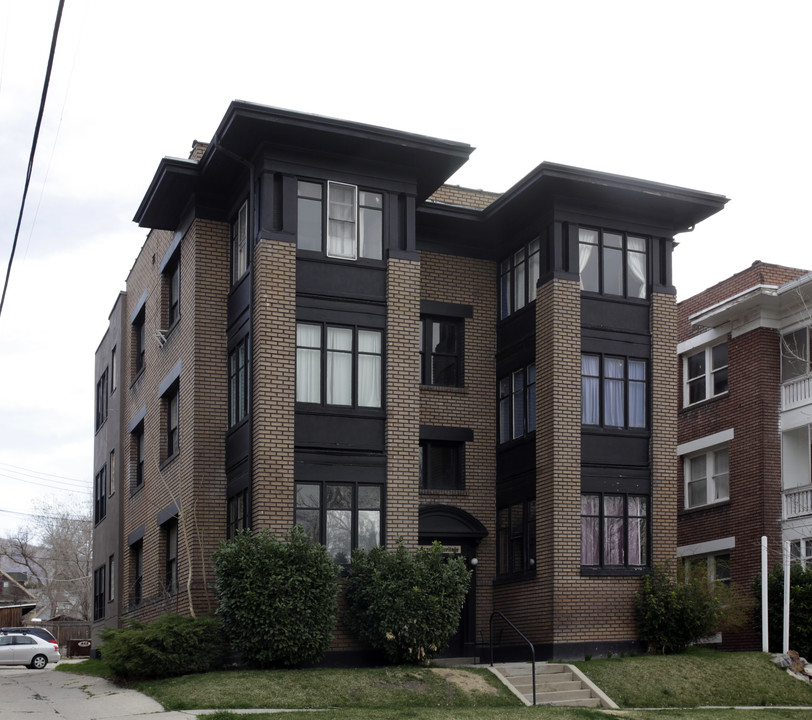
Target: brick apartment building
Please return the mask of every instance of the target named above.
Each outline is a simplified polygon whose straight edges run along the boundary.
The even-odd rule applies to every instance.
[[[575,657],[637,648],[631,599],[649,565],[674,557],[677,537],[676,366],[677,317],[670,265],[675,236],[723,208],[723,196],[544,162],[502,195],[443,185],[473,151],[465,144],[234,101],[209,144],[195,144],[190,159],[163,158],[134,219],[149,231],[96,357],[97,405],[107,409],[96,433],[97,511],[94,550],[96,627],[167,613],[214,608],[211,555],[219,542],[242,527],[282,533],[298,522],[342,564],[355,547],[422,545],[438,539],[468,560],[475,577],[450,654],[473,656],[487,640],[490,614],[501,610],[536,644],[540,657]],[[352,654],[363,648],[340,626],[331,652]],[[116,405],[119,427],[106,431]]]
[[[804,270],[756,262],[746,269],[678,304],[681,404],[679,419],[680,492],[677,555],[688,564],[700,559],[713,579],[736,584],[749,595],[751,581],[761,572],[760,537],[767,536],[770,567],[782,560],[782,539],[792,543],[792,553],[799,562],[812,563],[812,474],[810,470],[810,410],[812,406],[812,380],[809,363],[809,328],[812,323],[812,276]],[[723,646],[732,649],[759,649],[761,637],[753,627],[722,637]]]

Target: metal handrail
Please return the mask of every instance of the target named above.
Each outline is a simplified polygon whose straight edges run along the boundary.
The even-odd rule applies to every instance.
[[[490,666],[493,667],[493,624],[494,618],[498,615],[529,645],[531,653],[532,687],[533,687],[533,706],[536,706],[536,684],[535,661],[535,651],[532,642],[500,611],[495,611],[490,615],[489,628],[489,639],[490,661]]]

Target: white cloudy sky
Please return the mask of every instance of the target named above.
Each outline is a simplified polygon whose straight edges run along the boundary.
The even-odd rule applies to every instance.
[[[395,128],[468,143],[479,148],[452,183],[503,192],[543,160],[634,176],[721,194],[732,199],[725,210],[680,239],[675,255],[675,281],[682,299],[758,260],[812,268],[812,244],[806,214],[812,192],[812,135],[810,121],[812,3],[801,0],[532,1],[416,0],[405,2],[258,0],[66,0],[44,121],[9,291],[0,321],[0,535],[26,523],[36,498],[68,499],[70,489],[89,493],[92,482],[93,356],[118,291],[146,234],[130,221],[162,155],[187,157],[193,139],[209,140],[231,100],[240,99]],[[58,0],[0,0],[0,257],[5,268],[11,248]]]

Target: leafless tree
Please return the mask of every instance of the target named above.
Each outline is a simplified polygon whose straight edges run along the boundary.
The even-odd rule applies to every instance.
[[[89,504],[66,505],[52,501],[40,503],[35,510],[35,516],[29,526],[21,527],[9,538],[0,540],[0,556],[4,556],[28,575],[27,589],[38,598],[37,612],[48,617],[67,615],[85,620],[91,617],[92,516]]]

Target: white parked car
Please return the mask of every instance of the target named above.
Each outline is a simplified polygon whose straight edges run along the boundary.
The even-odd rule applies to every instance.
[[[47,641],[33,634],[10,633],[0,635],[0,665],[24,665],[31,669],[44,669],[48,662],[56,663],[61,659],[57,643]]]

